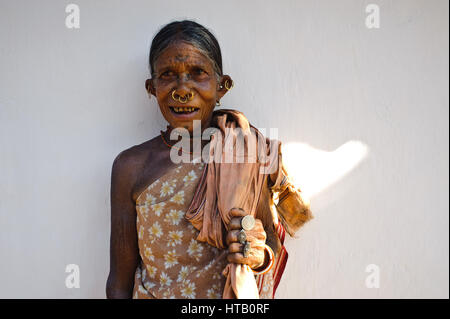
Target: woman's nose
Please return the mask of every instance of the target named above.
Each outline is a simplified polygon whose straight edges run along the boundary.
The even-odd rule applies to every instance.
[[[191,78],[190,74],[188,73],[181,73],[178,78],[178,86],[186,85],[186,84],[190,82]]]
[[[176,94],[177,95],[183,97],[190,93],[191,91],[190,84],[189,86],[190,79],[189,74],[181,74],[178,79],[177,84],[176,88],[175,86]]]

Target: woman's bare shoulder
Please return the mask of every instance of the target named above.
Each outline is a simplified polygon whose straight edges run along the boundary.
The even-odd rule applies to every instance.
[[[159,140],[159,136],[157,136],[143,143],[136,145],[122,151],[118,154],[114,160],[112,169],[113,173],[117,173],[121,175],[133,176],[140,173],[139,172],[143,167],[148,158],[153,154],[158,152],[160,142]]]

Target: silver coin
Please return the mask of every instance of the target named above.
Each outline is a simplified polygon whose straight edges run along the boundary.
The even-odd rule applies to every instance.
[[[245,230],[249,230],[253,229],[253,228],[255,224],[255,220],[253,216],[249,215],[245,216],[241,219],[241,227]]]
[[[241,244],[245,244],[245,243],[247,239],[247,237],[245,231],[242,229],[238,234],[238,240]]]

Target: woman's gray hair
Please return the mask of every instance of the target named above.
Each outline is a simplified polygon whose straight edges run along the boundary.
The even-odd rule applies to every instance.
[[[149,66],[152,77],[155,77],[154,63],[161,54],[169,45],[179,41],[185,42],[195,47],[208,58],[213,66],[217,80],[218,82],[223,74],[221,50],[218,42],[214,35],[207,29],[201,25],[191,20],[184,20],[182,21],[174,21],[162,27],[153,39],[150,50],[149,59]]]

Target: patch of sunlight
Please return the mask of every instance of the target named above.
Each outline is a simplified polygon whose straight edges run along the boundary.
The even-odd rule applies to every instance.
[[[349,141],[334,150],[329,152],[317,149],[307,144],[295,142],[282,143],[283,162],[286,169],[292,178],[292,183],[297,187],[301,189],[303,193],[307,198],[311,198],[332,185],[344,177],[360,163],[362,162],[369,152],[368,146],[359,141]]]

